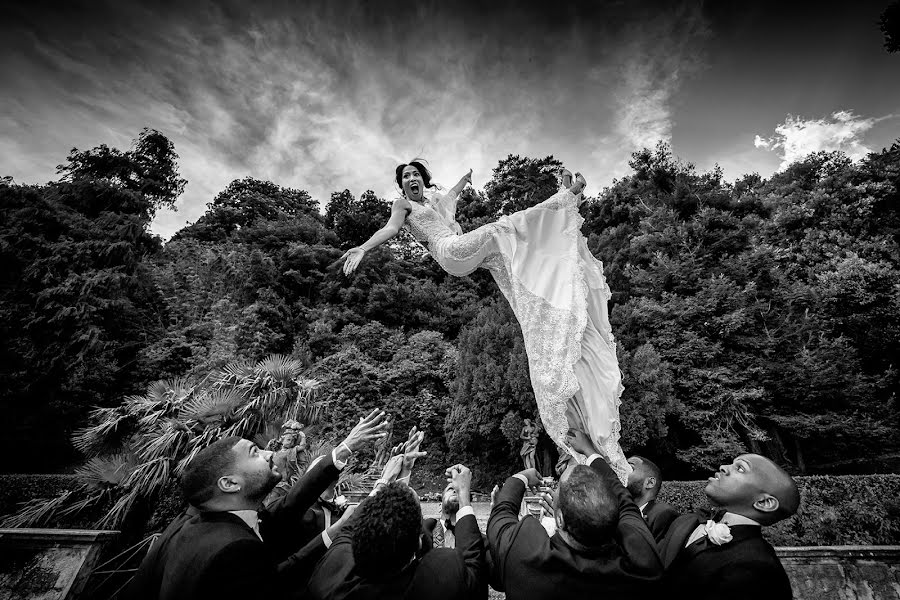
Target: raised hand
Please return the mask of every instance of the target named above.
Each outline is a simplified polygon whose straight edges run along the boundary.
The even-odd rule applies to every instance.
[[[576,172],[575,177],[575,181],[573,185],[568,186],[570,191],[573,195],[577,195],[583,191],[586,185],[586,180],[580,172]]]
[[[563,169],[561,176],[562,182],[563,187],[567,189],[571,187],[572,183],[572,173],[567,169]]]
[[[337,458],[342,461],[346,461],[350,454],[370,443],[387,435],[387,429],[389,425],[386,414],[383,410],[375,409],[365,417],[361,417],[359,422],[351,431],[342,443],[338,447],[336,451],[339,454]]]
[[[575,429],[570,429],[567,433],[566,438],[566,442],[571,448],[587,457],[598,452],[597,451],[590,437],[583,431]]]
[[[409,453],[403,453],[395,455],[388,460],[383,469],[380,479],[387,483],[395,481],[408,481],[408,477],[405,473],[411,473],[411,469],[416,459],[426,456],[428,454],[423,451],[414,451]]]
[[[472,474],[469,468],[461,464],[456,464],[447,469],[445,474],[448,478],[448,482],[453,486],[457,493],[457,497],[460,507],[471,505],[471,484]]]
[[[356,269],[367,252],[361,247],[356,247],[348,250],[342,255],[339,261],[345,261],[343,267],[343,271],[346,276],[351,275]]]
[[[530,468],[522,471],[519,474],[524,476],[528,482],[528,486],[532,487],[536,487],[542,484],[543,479],[539,472],[534,468]]]
[[[404,458],[401,472],[398,479],[405,479],[408,481],[416,459],[421,455],[425,455],[426,453],[418,451],[424,439],[424,431],[417,431],[417,427],[413,426],[410,431],[407,441],[401,445]]]
[[[470,185],[472,184],[472,175],[473,171],[470,167],[470,169],[467,174],[463,176],[463,181],[464,181]]]

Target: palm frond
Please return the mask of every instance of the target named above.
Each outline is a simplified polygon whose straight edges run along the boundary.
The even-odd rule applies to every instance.
[[[253,363],[246,360],[240,360],[224,365],[215,378],[214,385],[218,387],[233,386],[245,381],[245,380],[254,378],[255,372]]]
[[[345,469],[342,471],[335,488],[338,493],[351,492],[358,492],[366,490],[372,486],[367,475],[362,473],[352,472],[352,473]]]
[[[176,379],[156,381],[148,386],[146,397],[149,401],[160,403],[177,403],[182,401],[192,394],[195,387],[183,378],[176,378]]]
[[[184,452],[192,435],[182,424],[172,419],[168,419],[157,423],[153,430],[143,433],[138,439],[136,445],[136,452],[142,461],[150,461],[162,458],[175,458]]]
[[[186,421],[195,421],[203,427],[218,425],[232,418],[234,411],[244,400],[241,394],[235,390],[227,390],[214,388],[197,395],[184,403],[179,409],[179,418]]]
[[[90,420],[95,423],[93,426],[82,428],[75,431],[71,439],[74,447],[84,454],[91,456],[99,453],[106,449],[108,445],[115,442],[117,437],[123,434],[132,418],[120,407],[111,408],[95,408],[89,414]]]
[[[0,525],[5,528],[34,527],[51,523],[59,517],[59,513],[71,499],[75,491],[67,490],[55,498],[37,498],[22,504],[16,512],[4,518]]]
[[[286,385],[295,380],[304,371],[304,366],[301,361],[281,354],[275,354],[267,357],[258,362],[255,366],[255,370],[271,379],[275,383]]]
[[[119,528],[138,498],[137,492],[133,491],[122,495],[107,513],[95,523],[95,527],[99,529],[114,529]]]
[[[93,490],[105,490],[120,487],[135,468],[134,459],[126,454],[116,454],[105,457],[93,457],[75,471],[75,475],[86,488]]]

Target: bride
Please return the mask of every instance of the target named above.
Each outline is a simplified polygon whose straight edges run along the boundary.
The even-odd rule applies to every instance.
[[[606,305],[610,295],[601,263],[592,256],[580,231],[583,220],[578,210],[586,180],[578,173],[563,172],[563,189],[543,202],[463,234],[454,217],[458,195],[471,179],[471,170],[445,194],[441,194],[431,180],[431,174],[420,161],[413,161],[396,167],[396,182],[404,194],[393,203],[389,221],[360,246],[350,249],[342,256],[344,273],[350,276],[368,251],[395,237],[404,225],[446,272],[455,276],[465,276],[480,267],[488,269],[508,301],[522,328],[532,384],[544,429],[553,440],[580,461],[584,459],[564,442],[569,428],[585,431],[625,484],[631,469],[619,445],[620,425],[618,408],[623,387]]]

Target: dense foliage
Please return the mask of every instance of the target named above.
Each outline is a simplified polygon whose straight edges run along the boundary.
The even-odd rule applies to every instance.
[[[428,431],[426,469],[437,470],[445,460],[473,462],[482,486],[516,468],[521,419],[535,414],[521,334],[508,307],[485,271],[465,278],[449,277],[405,235],[368,255],[353,278],[345,278],[335,264],[344,249],[365,239],[383,223],[390,206],[369,191],[357,199],[346,190],[334,193],[323,214],[308,193],[249,178],[233,182],[210,202],[206,214],[163,245],[146,231],[156,207],[167,205],[182,188],[172,146],[157,132],[145,131],[128,153],[102,148],[71,154],[60,182],[37,187],[0,183],[0,247],[5,267],[0,292],[0,327],[5,341],[0,374],[3,408],[13,418],[2,443],[5,472],[63,468],[75,459],[65,440],[94,407],[115,407],[156,380],[184,378],[197,386],[234,361],[257,361],[276,352],[293,357],[306,376],[322,382],[317,394],[325,417],[319,436],[333,439],[360,412],[383,403],[395,414],[398,430],[416,422]],[[632,173],[585,202],[583,230],[595,255],[602,260],[613,294],[611,313],[626,388],[622,404],[623,445],[658,459],[670,477],[692,476],[745,449],[762,452],[800,473],[896,469],[899,448],[896,356],[900,355],[900,142],[855,163],[838,153],[813,154],[765,180],[754,174],[726,183],[718,170],[700,174],[661,146],[633,154]],[[457,218],[466,230],[538,202],[556,191],[559,161],[510,156],[500,162],[484,191],[464,190]],[[25,462],[14,449],[36,445],[47,451]]]

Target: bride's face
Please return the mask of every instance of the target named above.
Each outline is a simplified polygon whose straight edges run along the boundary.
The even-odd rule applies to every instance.
[[[401,176],[402,188],[407,198],[414,201],[421,202],[424,196],[424,183],[421,174],[415,166],[409,165],[403,169]]]

